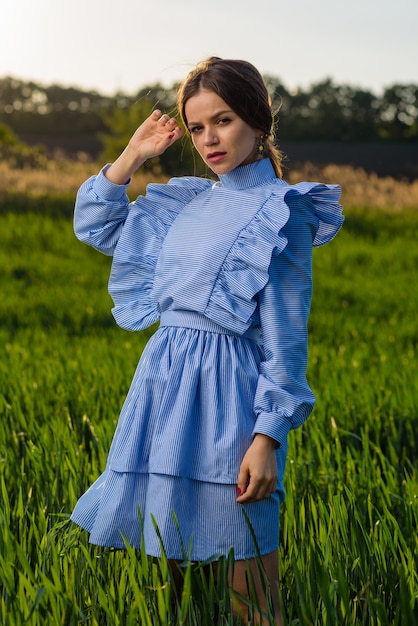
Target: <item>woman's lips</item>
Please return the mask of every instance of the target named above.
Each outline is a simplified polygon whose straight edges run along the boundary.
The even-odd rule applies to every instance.
[[[226,154],[226,152],[213,152],[207,154],[207,161],[211,163],[216,163],[222,160]]]

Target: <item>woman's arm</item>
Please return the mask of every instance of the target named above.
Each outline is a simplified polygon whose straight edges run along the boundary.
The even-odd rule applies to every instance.
[[[286,247],[279,256],[273,256],[269,271],[269,282],[259,294],[259,308],[263,337],[265,360],[261,363],[258,384],[255,397],[254,408],[257,417],[253,433],[254,439],[243,460],[238,481],[238,488],[245,493],[236,500],[243,503],[257,500],[273,492],[276,486],[274,469],[276,460],[275,449],[286,444],[289,430],[301,425],[309,416],[316,401],[306,379],[308,352],[308,336],[307,325],[310,309],[312,286],[311,269],[312,243],[317,227],[317,221],[310,208],[308,199],[300,199],[283,231],[289,241]]]
[[[89,179],[81,186],[77,195],[74,218],[74,229],[77,236],[80,240],[94,247],[105,254],[112,255],[119,238],[128,213],[130,202],[126,192],[132,175],[146,160],[162,153],[183,134],[175,119],[156,110],[144,121],[131,138],[126,148],[114,163],[103,168],[99,175]]]
[[[308,320],[310,311],[312,292],[312,244],[316,231],[318,222],[310,207],[310,200],[305,197],[294,200],[296,204],[291,210],[290,218],[283,231],[288,240],[287,246],[280,255],[272,258],[269,273],[269,281],[265,288],[259,295],[259,306],[263,337],[265,360],[261,363],[258,385],[255,397],[254,409],[257,416],[254,432],[266,434],[276,441],[278,445],[286,443],[289,431],[301,425],[309,416],[313,408],[315,399],[306,379],[308,359]]]

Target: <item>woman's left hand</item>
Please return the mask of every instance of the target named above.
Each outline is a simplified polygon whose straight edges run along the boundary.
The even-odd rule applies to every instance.
[[[255,502],[267,498],[276,490],[278,475],[277,464],[275,450],[277,445],[275,441],[266,435],[260,434],[256,434],[252,443],[245,454],[240,467],[237,484],[237,502],[241,504]]]

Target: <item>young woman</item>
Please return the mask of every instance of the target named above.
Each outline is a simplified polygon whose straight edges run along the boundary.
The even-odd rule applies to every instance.
[[[339,186],[304,182],[290,187],[281,177],[280,155],[273,143],[273,117],[268,94],[260,73],[248,62],[213,57],[196,66],[179,91],[178,106],[182,121],[202,159],[218,177],[218,181],[192,177],[174,178],[166,184],[150,184],[146,193],[131,204],[125,192],[133,173],[148,159],[162,153],[184,134],[176,119],[155,110],[137,130],[118,159],[82,185],[77,196],[74,229],[81,240],[114,258],[108,287],[115,304],[113,313],[117,323],[128,330],[138,331],[160,320],[160,324],[144,351],[122,410],[105,471],[78,502],[71,519],[90,532],[91,543],[124,548],[122,534],[134,545],[139,545],[141,534],[138,509],[142,512],[146,551],[158,557],[161,547],[151,517],[156,521],[169,559],[183,559],[182,544],[190,547],[189,559],[200,561],[233,549],[236,561],[233,587],[246,596],[246,566],[257,572],[252,526],[271,591],[276,620],[281,623],[278,595],[278,566],[279,506],[284,497],[283,480],[289,431],[303,424],[313,409],[314,396],[306,381],[307,355],[307,324],[310,307],[312,246],[325,244],[337,233],[342,223]],[[261,600],[262,585],[256,574],[262,608],[266,609],[266,599]]]

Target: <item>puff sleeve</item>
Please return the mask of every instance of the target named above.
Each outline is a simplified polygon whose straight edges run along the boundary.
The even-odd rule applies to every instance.
[[[106,255],[112,255],[118,240],[129,210],[130,201],[126,193],[129,181],[124,185],[117,185],[110,182],[105,176],[105,172],[111,165],[106,165],[97,176],[92,176],[81,185],[76,198],[74,217],[74,231],[79,240],[95,248]]]

